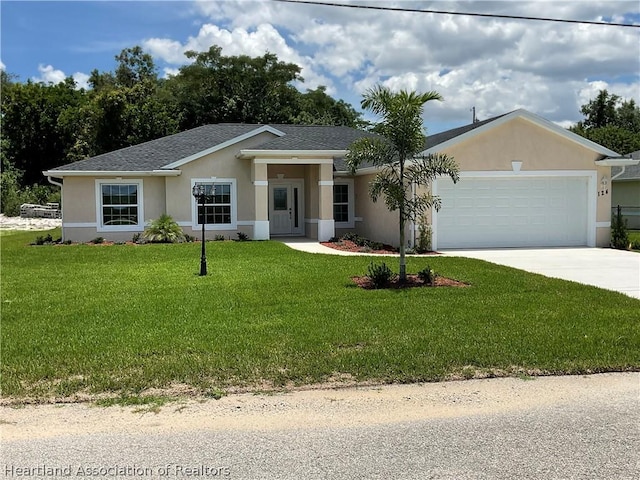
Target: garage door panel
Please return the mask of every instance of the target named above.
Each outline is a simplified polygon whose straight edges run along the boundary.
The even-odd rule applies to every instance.
[[[588,177],[473,178],[463,177],[459,183],[454,185],[449,179],[439,179],[438,184],[438,194],[442,200],[442,209],[438,212],[436,233],[439,248],[508,247],[527,246],[568,246],[587,245],[587,193]]]

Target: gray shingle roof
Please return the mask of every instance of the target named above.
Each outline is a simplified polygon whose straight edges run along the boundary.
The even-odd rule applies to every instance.
[[[615,179],[614,181],[635,180],[640,180],[640,163],[639,165],[626,166],[623,174]],[[611,176],[613,177],[618,174],[619,174],[623,167],[612,167],[611,172]],[[640,150],[639,150],[626,155],[634,159],[640,159]]]
[[[255,124],[211,124],[147,142],[100,155],[51,169],[53,175],[57,171],[119,171],[146,172],[163,169],[168,165],[219,145],[264,126]],[[286,135],[272,138],[260,145],[254,146],[251,150],[347,150],[350,144],[357,139],[366,136],[376,136],[372,133],[343,126],[320,126],[269,124]],[[493,121],[504,115],[500,115],[489,119],[453,129],[426,137],[426,148],[431,148]],[[346,171],[346,166],[343,158],[335,158],[334,168],[339,171]],[[363,168],[371,165],[362,165]]]
[[[50,171],[146,171],[159,170],[164,166],[173,162],[197,153],[249,132],[257,128],[255,125],[230,125],[207,125],[133,146],[110,152],[55,168]]]
[[[216,146],[264,126],[253,124],[213,124],[203,126],[183,132],[100,155],[55,168],[50,171],[146,171],[159,170],[172,163]],[[281,125],[269,125],[284,133],[283,137],[276,137],[252,148],[258,150],[346,150],[353,141],[361,136],[371,135],[370,133],[343,126],[323,126]]]

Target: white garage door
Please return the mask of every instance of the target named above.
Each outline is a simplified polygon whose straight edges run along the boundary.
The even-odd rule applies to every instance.
[[[587,245],[587,232],[588,218],[587,177],[547,177],[506,178],[462,177],[456,185],[449,179],[437,179],[437,194],[441,197],[442,207],[437,214],[436,232],[438,249],[457,248],[559,246],[576,246]]]

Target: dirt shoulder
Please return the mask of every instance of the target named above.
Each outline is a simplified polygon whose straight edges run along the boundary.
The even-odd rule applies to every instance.
[[[219,399],[196,399],[180,400],[154,409],[148,406],[136,407],[99,407],[88,404],[66,404],[13,407],[0,407],[0,429],[2,441],[8,441],[110,432],[137,433],[177,432],[195,430],[263,430],[301,428],[318,428],[328,425],[343,427],[407,422],[433,418],[448,418],[541,408],[551,405],[579,402],[586,397],[614,398],[620,395],[633,395],[637,398],[640,393],[640,373],[632,372],[580,376],[536,377],[531,379],[503,378],[420,384],[300,391],[267,395],[245,394],[230,395]]]

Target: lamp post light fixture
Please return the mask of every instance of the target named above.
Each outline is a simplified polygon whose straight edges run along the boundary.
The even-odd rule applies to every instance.
[[[202,208],[202,232],[201,245],[202,243],[201,251],[200,276],[207,276],[207,266],[205,240],[205,228],[206,218],[205,209],[206,189],[205,185],[199,184],[195,184],[192,190],[192,193],[196,200],[199,201]]]

